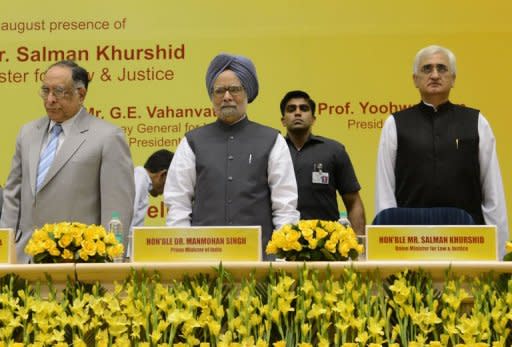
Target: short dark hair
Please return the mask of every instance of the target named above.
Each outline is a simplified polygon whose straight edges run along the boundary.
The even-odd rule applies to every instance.
[[[145,169],[152,173],[156,173],[162,170],[167,170],[169,167],[173,157],[174,153],[166,149],[162,149],[155,152],[149,157],[144,165]]]
[[[280,106],[280,110],[283,117],[284,115],[286,106],[288,102],[292,99],[298,98],[302,98],[306,100],[311,108],[312,114],[314,117],[315,113],[316,105],[314,100],[309,96],[309,94],[303,91],[299,90],[294,90],[289,92],[285,95],[281,101]]]
[[[53,67],[59,66],[66,67],[70,68],[72,72],[72,79],[75,84],[83,84],[83,87],[87,90],[89,82],[89,76],[87,70],[71,60],[61,60],[51,65],[46,71],[47,71]]]

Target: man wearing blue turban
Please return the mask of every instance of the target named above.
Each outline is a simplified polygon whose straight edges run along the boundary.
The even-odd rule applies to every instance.
[[[263,254],[273,230],[287,223],[295,223],[299,218],[297,207],[297,187],[291,158],[286,142],[277,130],[250,121],[247,116],[247,105],[257,97],[259,88],[255,67],[247,57],[219,53],[211,62],[206,74],[206,88],[212,102],[217,121],[188,132],[179,145],[169,169],[164,191],[164,200],[168,208],[167,225],[176,226],[261,225]]]

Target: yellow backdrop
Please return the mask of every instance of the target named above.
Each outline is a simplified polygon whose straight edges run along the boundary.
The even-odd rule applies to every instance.
[[[374,189],[377,146],[382,122],[394,108],[419,102],[419,96],[412,83],[412,59],[419,49],[432,43],[451,47],[458,59],[457,84],[451,95],[452,101],[481,109],[495,131],[510,217],[512,192],[510,181],[512,141],[509,131],[511,122],[508,117],[509,65],[512,60],[512,35],[509,15],[512,11],[512,3],[508,1],[433,1],[426,3],[410,1],[312,1],[298,0],[257,2],[152,0],[144,2],[91,0],[72,6],[68,1],[30,2],[1,1],[0,7],[0,92],[2,103],[0,147],[0,184],[5,184],[14,150],[15,137],[21,125],[44,114],[42,103],[37,95],[41,72],[51,63],[60,58],[72,58],[88,69],[93,77],[85,105],[100,117],[125,128],[135,165],[142,165],[151,152],[163,147],[173,150],[186,130],[213,120],[204,80],[207,63],[219,52],[242,54],[252,58],[257,68],[260,84],[260,95],[249,107],[249,118],[280,129],[279,101],[289,89],[304,89],[319,103],[315,133],[336,139],[345,145],[350,154],[362,187],[362,195],[370,223],[374,213]],[[160,199],[153,199],[148,225],[163,224]]]

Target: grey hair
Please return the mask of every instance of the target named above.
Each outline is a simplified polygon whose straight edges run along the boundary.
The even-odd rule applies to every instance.
[[[452,75],[456,76],[456,60],[455,56],[452,51],[447,48],[437,45],[431,45],[419,50],[415,57],[413,67],[413,74],[417,75],[420,67],[419,64],[424,58],[429,57],[435,54],[439,53],[443,54],[448,58],[450,71]]]

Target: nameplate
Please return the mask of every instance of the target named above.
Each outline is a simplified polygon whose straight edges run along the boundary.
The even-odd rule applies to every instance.
[[[400,226],[368,225],[366,229],[367,235],[367,260],[433,260],[466,261],[472,260],[491,261],[498,261],[497,240],[496,226],[486,225],[434,226],[429,225],[421,226],[399,225]]]
[[[261,261],[261,226],[237,226],[233,227],[221,226],[219,227],[135,227],[133,231],[133,245],[132,262],[171,262],[194,261]]]
[[[0,228],[0,263],[11,264],[16,262],[14,241],[12,229],[8,228]]]

